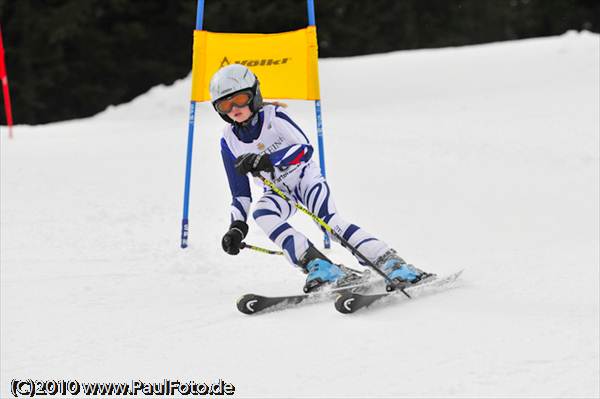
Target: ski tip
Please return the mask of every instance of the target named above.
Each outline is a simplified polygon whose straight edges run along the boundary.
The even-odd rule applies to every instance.
[[[237,308],[240,312],[248,315],[252,315],[256,312],[255,305],[260,300],[260,296],[253,294],[247,294],[239,298],[236,304]]]
[[[335,302],[334,306],[337,311],[344,314],[348,314],[352,313],[356,310],[353,305],[356,299],[356,293],[347,292],[338,295]]]

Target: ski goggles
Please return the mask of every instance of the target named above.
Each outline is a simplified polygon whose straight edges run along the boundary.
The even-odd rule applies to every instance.
[[[224,114],[230,113],[234,106],[240,108],[249,105],[253,98],[252,92],[248,91],[243,91],[241,92],[235,93],[228,97],[226,97],[215,102],[215,107],[218,112]]]

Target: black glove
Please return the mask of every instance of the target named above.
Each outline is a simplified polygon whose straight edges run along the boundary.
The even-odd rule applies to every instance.
[[[235,164],[235,168],[239,174],[244,175],[248,173],[252,173],[254,174],[261,171],[272,172],[275,170],[268,154],[260,154],[248,153],[240,156],[236,159]]]
[[[231,255],[236,255],[240,252],[242,240],[243,240],[248,232],[248,226],[245,222],[241,221],[234,221],[231,225],[228,232],[223,236],[222,241],[222,247],[224,251]]]

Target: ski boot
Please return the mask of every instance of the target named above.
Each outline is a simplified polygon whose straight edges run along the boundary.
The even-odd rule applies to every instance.
[[[416,284],[435,275],[423,271],[410,264],[408,264],[400,257],[396,254],[395,250],[390,249],[375,262],[378,267],[389,277],[393,284],[389,283],[385,286],[388,292],[398,289],[403,289]]]
[[[314,292],[321,289],[325,286],[330,286],[337,288],[357,284],[364,281],[364,276],[353,270],[342,265],[338,265],[333,263],[324,255],[315,248],[311,246],[301,258],[300,265],[307,274],[306,282],[303,288],[304,293]]]

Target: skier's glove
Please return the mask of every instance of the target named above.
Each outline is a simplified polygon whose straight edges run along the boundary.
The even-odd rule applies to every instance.
[[[239,174],[244,175],[248,173],[256,174],[261,171],[272,172],[275,170],[268,154],[260,154],[248,153],[240,156],[236,159],[235,164],[235,168]]]
[[[222,247],[224,251],[231,255],[236,255],[240,252],[242,240],[243,240],[248,232],[248,226],[245,222],[237,220],[233,222],[230,227],[228,232],[223,236],[222,241]]]

